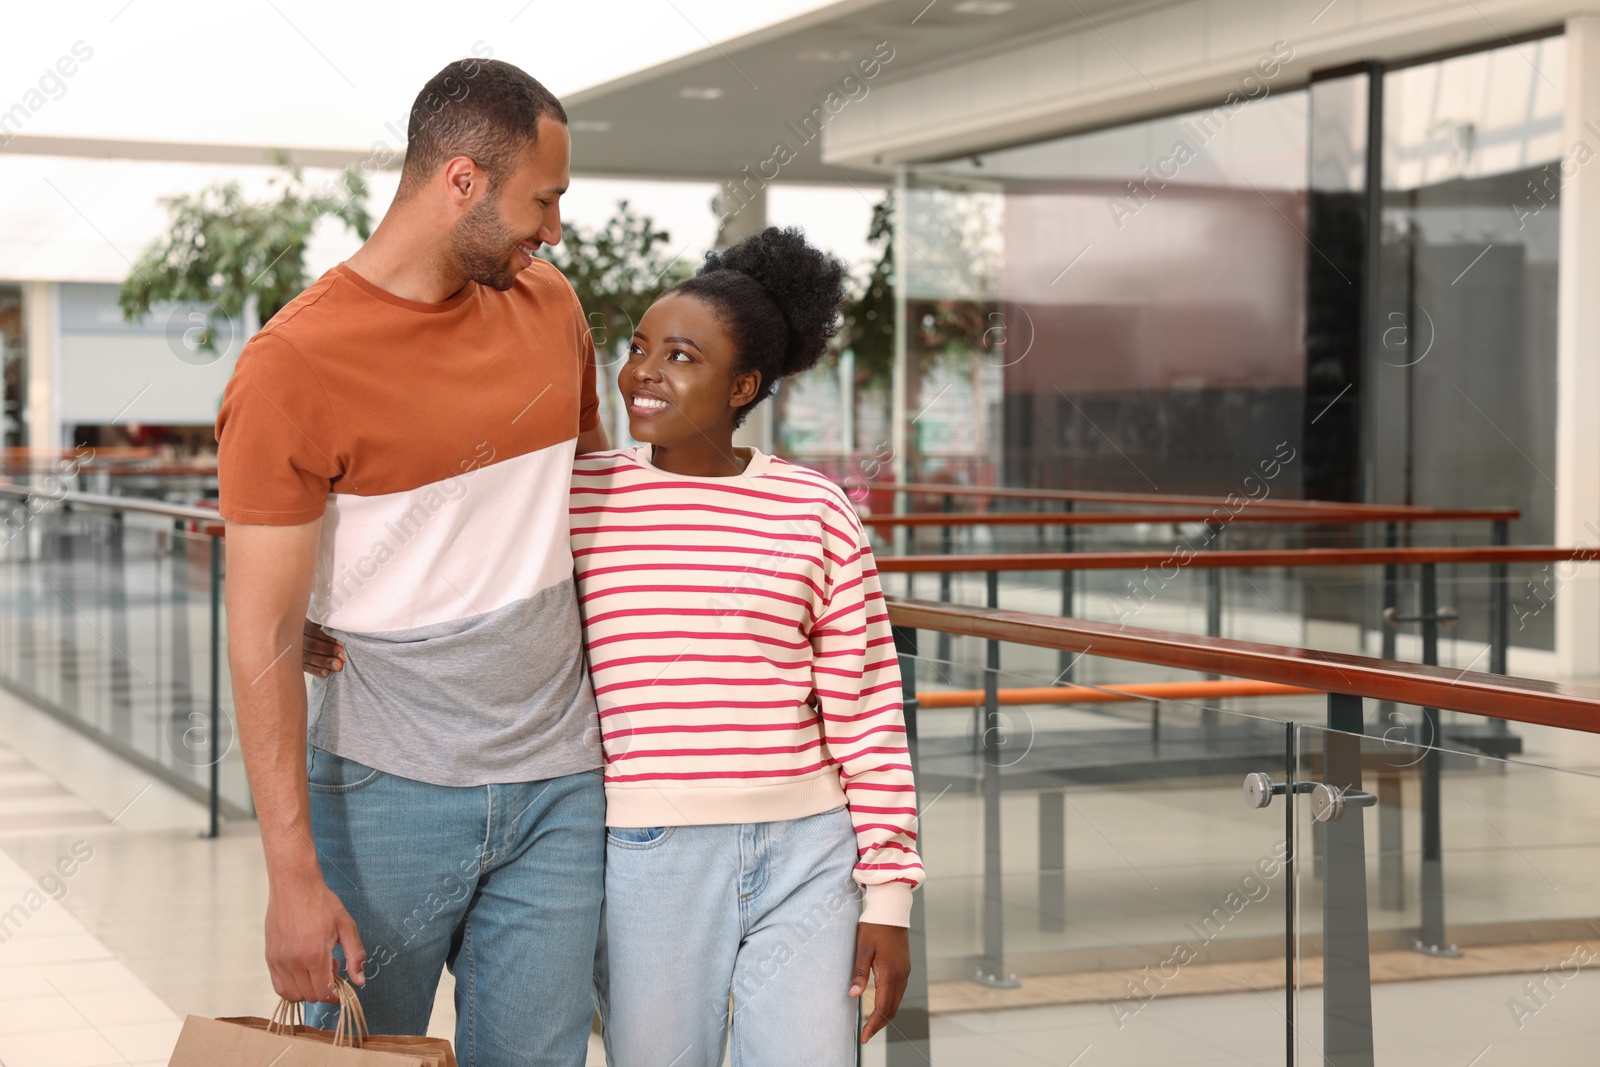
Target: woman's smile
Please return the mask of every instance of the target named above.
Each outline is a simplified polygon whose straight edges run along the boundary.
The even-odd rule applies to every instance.
[[[630,415],[644,417],[650,417],[666,410],[671,406],[669,402],[662,398],[649,393],[635,391],[630,395],[629,406]]]

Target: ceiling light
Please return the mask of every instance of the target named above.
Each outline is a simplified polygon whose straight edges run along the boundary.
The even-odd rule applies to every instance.
[[[579,119],[571,121],[568,127],[571,132],[592,132],[601,133],[609,131],[613,124],[608,120]]]
[[[844,62],[854,58],[855,53],[842,49],[814,49],[799,53],[797,57],[801,62]]]
[[[691,100],[714,100],[720,98],[723,94],[723,89],[716,87],[686,87],[679,90],[680,97]]]
[[[1010,12],[1017,6],[1014,0],[963,0],[953,6],[953,11],[960,14],[996,16]]]

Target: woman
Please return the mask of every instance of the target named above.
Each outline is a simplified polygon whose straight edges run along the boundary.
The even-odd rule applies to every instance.
[[[638,447],[578,457],[571,494],[573,553],[605,754],[608,834],[606,893],[595,981],[609,1057],[615,1067],[720,1065],[730,1033],[735,1066],[853,1064],[854,1003],[874,975],[875,1005],[859,1036],[865,1042],[893,1017],[908,978],[910,892],[923,876],[915,845],[915,802],[892,635],[868,541],[843,492],[819,474],[752,449],[734,449],[733,432],[782,379],[815,366],[835,328],[844,268],[791,230],[770,229],[708,259],[699,273],[660,297],[640,320],[618,379]],[[338,669],[326,648],[307,646],[308,670]]]

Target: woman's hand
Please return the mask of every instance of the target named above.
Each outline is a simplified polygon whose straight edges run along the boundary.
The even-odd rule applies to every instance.
[[[332,638],[319,626],[308,619],[303,624],[302,667],[304,672],[326,678],[330,672],[342,670],[345,661],[343,644]]]
[[[860,1038],[864,1044],[886,1026],[896,1015],[908,981],[910,969],[908,930],[902,927],[863,922],[858,924],[856,957],[849,994],[853,998],[859,998],[865,990],[869,971],[873,977],[875,992],[873,1012],[864,1025]]]

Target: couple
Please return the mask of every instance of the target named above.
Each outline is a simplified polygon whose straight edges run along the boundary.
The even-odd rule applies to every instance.
[[[715,256],[643,316],[617,378],[639,448],[610,449],[598,421],[594,353],[583,312],[566,280],[533,253],[560,240],[559,201],[568,184],[570,141],[561,103],[525,72],[497,60],[449,64],[419,94],[397,197],[370,241],[277,314],[242,353],[218,417],[221,508],[227,522],[229,649],[240,735],[269,869],[266,958],[279,995],[318,1004],[311,1021],[330,1026],[336,967],[356,984],[373,1032],[424,1033],[444,966],[456,977],[457,1052],[463,1067],[582,1064],[595,1002],[616,1067],[716,1067],[731,1033],[736,1065],[853,1063],[857,1001],[872,975],[876,998],[862,1041],[891,1020],[906,984],[911,890],[922,879],[895,650],[870,548],[846,497],[817,473],[731,443],[734,430],[784,377],[814,365],[835,325],[843,268],[790,231],[769,230]]]

